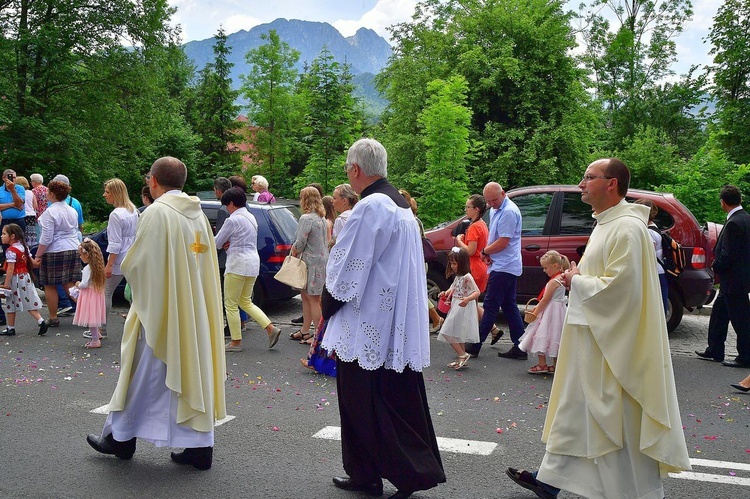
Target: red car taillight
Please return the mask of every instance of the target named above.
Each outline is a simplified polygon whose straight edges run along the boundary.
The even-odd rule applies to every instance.
[[[705,250],[701,247],[694,247],[692,253],[691,262],[691,266],[695,269],[702,269],[706,268],[707,263],[707,259]]]
[[[274,251],[274,255],[268,258],[268,263],[280,263],[278,264],[284,263],[285,257],[289,255],[291,249],[291,245],[287,244],[283,244],[279,245],[276,245]]]

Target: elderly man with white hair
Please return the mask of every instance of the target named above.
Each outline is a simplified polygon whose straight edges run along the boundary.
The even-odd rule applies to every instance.
[[[335,476],[333,482],[337,488],[382,495],[384,478],[399,489],[390,498],[409,498],[414,491],[431,489],[446,480],[429,411],[422,371],[430,362],[426,283],[422,245],[418,223],[404,197],[387,180],[387,153],[380,143],[371,139],[360,139],[349,149],[345,168],[351,187],[361,195],[331,251],[326,273],[326,286],[322,296],[323,316],[327,323],[322,347],[337,354],[337,387],[340,414],[343,467],[348,476]]]

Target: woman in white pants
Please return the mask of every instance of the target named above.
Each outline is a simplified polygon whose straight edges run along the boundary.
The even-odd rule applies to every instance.
[[[105,181],[103,196],[107,203],[115,207],[109,216],[107,231],[108,243],[107,250],[109,254],[105,268],[106,277],[105,298],[106,309],[108,318],[111,310],[113,293],[124,278],[120,266],[128,250],[134,243],[139,212],[129,198],[127,188],[122,180],[116,178]],[[105,322],[100,329],[101,338],[107,338],[107,326]],[[90,337],[91,332],[87,330],[83,333],[85,337]]]

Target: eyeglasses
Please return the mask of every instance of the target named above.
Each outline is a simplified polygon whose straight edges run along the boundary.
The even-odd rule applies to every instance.
[[[597,179],[611,179],[615,177],[607,176],[601,176],[587,175],[589,174],[582,176],[581,182],[587,183],[588,182]]]

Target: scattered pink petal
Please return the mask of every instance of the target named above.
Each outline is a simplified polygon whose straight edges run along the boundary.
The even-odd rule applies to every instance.
[[[496,433],[501,434],[505,431],[501,428],[496,428]]]
[[[717,440],[718,438],[718,436],[704,436],[703,438],[706,440]]]
[[[280,431],[278,427],[277,426],[273,426],[275,427],[272,427],[272,431]]]
[[[732,476],[736,476],[736,472],[731,471],[730,473],[729,471],[729,475]]]

